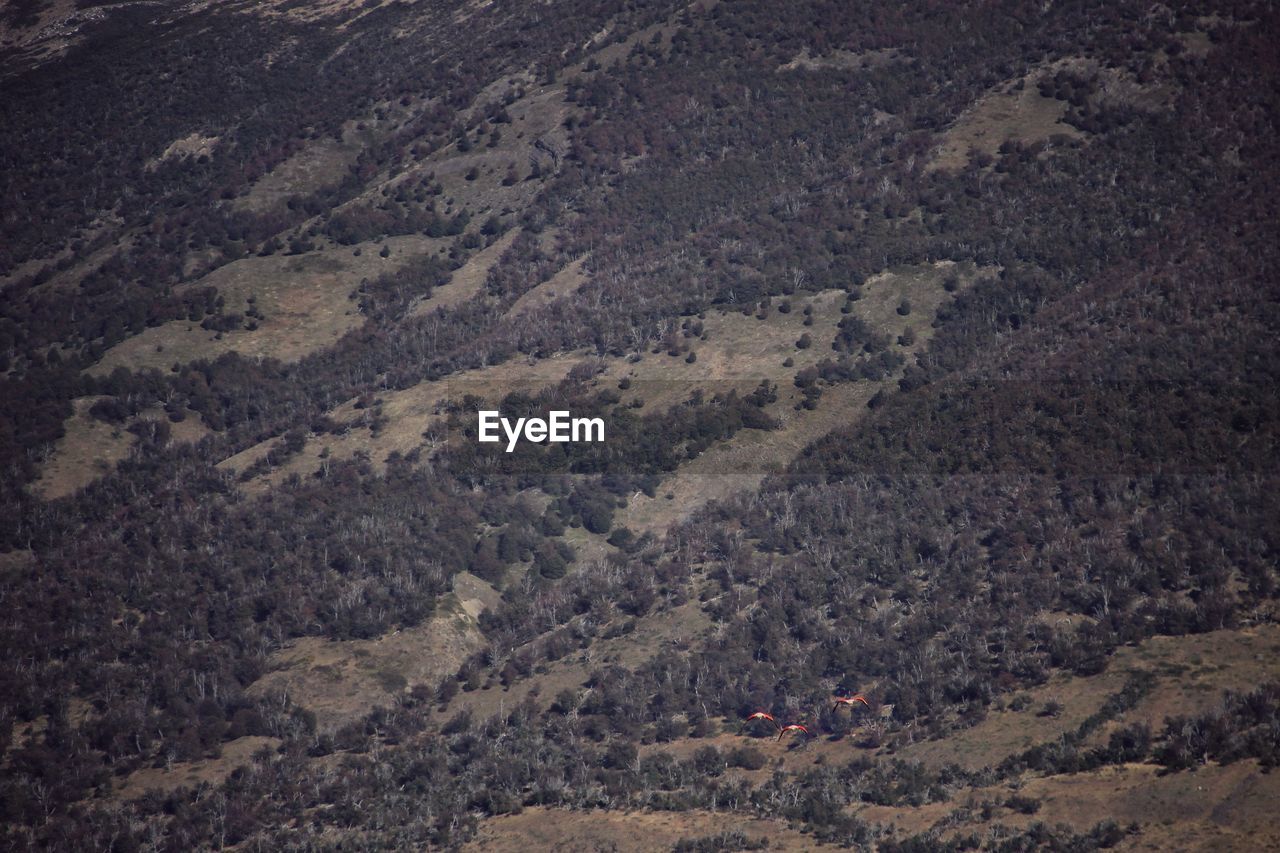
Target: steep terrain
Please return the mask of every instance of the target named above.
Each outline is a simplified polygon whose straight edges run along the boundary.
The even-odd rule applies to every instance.
[[[1269,3],[925,2],[711,0],[31,2],[0,11],[0,595],[0,847],[19,849],[813,849],[832,845],[894,850],[1264,849],[1280,843],[1272,813],[1280,748],[1277,608],[1280,247],[1277,219],[1280,18]],[[494,447],[474,441],[478,408],[528,415],[564,408],[609,424],[602,445]],[[793,738],[743,718],[760,709],[809,731]],[[831,697],[858,692],[866,704],[837,709]]]

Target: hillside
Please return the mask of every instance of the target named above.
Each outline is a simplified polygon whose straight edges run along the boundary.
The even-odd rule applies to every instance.
[[[717,0],[288,0],[173,3],[25,0],[0,7],[0,645],[0,848],[67,850],[322,849],[915,850],[1264,849],[1280,845],[1275,767],[1280,758],[1280,277],[1280,14],[1270,3],[908,2]],[[606,424],[605,442],[500,446],[475,441],[481,408],[527,417],[564,409]],[[804,733],[743,720],[760,710]]]

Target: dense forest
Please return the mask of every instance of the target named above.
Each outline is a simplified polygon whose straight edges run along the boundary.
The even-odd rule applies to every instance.
[[[1184,671],[1120,667],[1161,640],[1255,636],[1275,625],[1280,547],[1280,200],[1280,16],[1269,2],[906,2],[721,0],[473,4],[443,0],[297,3],[81,4],[57,27],[49,3],[15,3],[4,16],[0,68],[0,564],[0,845],[10,849],[105,850],[455,848],[520,814],[654,812],[760,822],[814,842],[886,850],[1088,850],[1162,839],[1157,820],[1038,820],[1037,783],[1145,768],[1159,780],[1246,766],[1263,778],[1280,762],[1280,671],[1270,648],[1253,674],[1171,712],[1157,701]],[[440,665],[430,678],[395,671],[340,720],[302,691],[266,689],[292,648],[362,649],[444,624],[465,624],[470,645],[413,652]],[[1046,702],[1043,731],[988,761],[922,760],[920,751],[1020,713],[1030,697],[1084,683],[1100,698],[1077,719]],[[489,447],[470,440],[484,401],[515,417],[564,408],[607,421],[601,445]],[[48,484],[82,430],[128,449],[55,495]],[[679,838],[678,850],[761,849],[755,830],[706,830]],[[682,483],[749,477],[651,524],[640,509],[690,501]],[[792,744],[739,724],[760,709],[809,730]],[[319,286],[323,273],[341,281],[333,309],[275,293]],[[1244,827],[1231,840],[1243,850],[1278,842]],[[831,696],[862,691],[866,711],[833,709]],[[300,335],[307,345],[287,358],[261,346]],[[464,611],[465,584],[491,594],[481,612]],[[189,767],[183,784],[140,784]]]

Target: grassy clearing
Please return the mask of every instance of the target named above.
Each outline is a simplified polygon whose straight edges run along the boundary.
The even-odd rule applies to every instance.
[[[971,152],[975,150],[993,156],[1001,144],[1010,139],[1026,143],[1046,140],[1059,134],[1074,138],[1083,136],[1077,129],[1060,121],[1067,108],[1066,102],[1041,96],[1036,85],[1041,72],[1037,71],[1016,82],[1002,85],[981,98],[971,106],[944,135],[928,168],[954,170],[963,169],[969,164]],[[1017,82],[1022,83],[1022,89],[1017,89]]]
[[[1021,78],[999,85],[973,103],[944,134],[927,169],[962,169],[968,166],[974,151],[993,156],[1006,139],[1028,144],[1063,136],[1075,139],[1085,138],[1086,134],[1061,120],[1069,107],[1066,101],[1043,97],[1038,88],[1039,81],[1060,71],[1068,71],[1085,78],[1096,78],[1098,89],[1089,99],[1096,105],[1120,105],[1146,110],[1167,109],[1178,81],[1166,73],[1167,57],[1161,54],[1154,57],[1159,75],[1153,82],[1143,83],[1126,70],[1107,67],[1085,57],[1068,57],[1040,66]],[[1189,33],[1187,43],[1193,46],[1200,44],[1196,33]]]
[[[1264,682],[1280,680],[1280,626],[1268,624],[1240,630],[1227,630],[1180,637],[1155,637],[1134,648],[1125,648],[1118,651],[1110,667],[1126,671],[1150,668],[1160,677],[1154,689],[1134,708],[1124,715],[1123,723],[1145,722],[1158,729],[1166,717],[1193,714],[1207,705],[1213,707],[1224,690],[1247,691]],[[1105,726],[1093,736],[1095,741],[1104,742],[1112,727]]]
[[[541,708],[548,708],[562,690],[580,690],[595,669],[614,664],[634,668],[657,654],[680,649],[711,629],[710,621],[697,602],[690,602],[674,608],[636,619],[632,631],[617,637],[595,640],[589,648],[557,661],[541,665],[536,678],[518,681],[508,687],[493,683],[472,691],[460,692],[438,716],[442,721],[464,709],[482,718],[516,705],[531,696]]]
[[[311,142],[278,165],[254,183],[246,194],[235,199],[233,206],[238,209],[256,212],[263,212],[282,206],[290,197],[307,195],[339,184],[343,179],[350,164],[354,163],[360,146],[325,137]]]
[[[898,837],[935,830],[941,838],[990,830],[997,825],[1021,829],[1037,821],[1067,825],[1084,832],[1103,820],[1139,824],[1141,832],[1122,843],[1122,849],[1161,850],[1175,849],[1270,850],[1280,843],[1280,826],[1273,820],[1274,803],[1280,800],[1280,774],[1263,772],[1253,759],[1223,766],[1210,763],[1191,772],[1165,774],[1151,763],[1108,766],[1093,772],[1045,776],[1028,775],[997,785],[964,791],[951,801],[914,807],[856,804],[851,810],[866,822],[894,828]],[[1008,755],[1073,730],[1138,669],[1157,674],[1157,687],[1119,722],[1147,721],[1158,729],[1166,715],[1190,712],[1193,704],[1212,706],[1226,689],[1242,691],[1276,677],[1276,654],[1280,649],[1280,626],[1269,625],[1184,637],[1155,637],[1135,647],[1121,649],[1106,672],[1089,678],[1060,674],[1044,686],[1025,692],[1029,702],[1024,711],[993,710],[981,724],[938,741],[911,745],[893,756],[937,766],[954,763],[971,770],[994,765]],[[838,765],[869,752],[849,738],[835,741],[822,737],[778,745],[771,737],[753,737],[733,720],[725,720],[718,735],[645,745],[641,754],[665,752],[684,760],[706,744],[724,751],[749,743],[767,755],[767,765],[757,772],[731,771],[759,783],[777,766],[794,773],[819,764]],[[1002,804],[1015,793],[1041,802],[1034,815],[1021,814]],[[1056,717],[1039,713],[1050,700],[1062,705]],[[981,814],[989,803],[992,814]]]
[[[662,530],[710,500],[756,486],[766,473],[780,470],[809,443],[860,414],[879,385],[867,382],[829,388],[815,411],[794,408],[801,396],[792,383],[798,371],[830,356],[845,297],[843,290],[833,290],[792,298],[790,313],[771,310],[765,320],[736,312],[708,314],[702,338],[688,341],[698,356],[694,364],[662,352],[643,354],[640,359],[608,358],[594,384],[603,391],[629,379],[632,386],[621,395],[624,402],[643,400],[643,411],[656,411],[686,400],[697,388],[710,395],[732,388],[749,394],[764,378],[778,385],[779,399],[770,411],[784,423],[782,429],[765,433],[748,431],[712,448],[671,475],[653,499],[639,494],[618,515],[618,522],[638,532]],[[514,360],[378,396],[383,423],[376,435],[369,427],[374,409],[357,409],[355,399],[329,412],[335,420],[352,425],[347,434],[313,436],[303,451],[245,486],[251,493],[268,488],[294,473],[309,476],[328,462],[364,454],[380,469],[391,452],[405,454],[424,444],[423,431],[443,418],[441,403],[471,394],[494,401],[515,390],[533,392],[561,381],[588,353],[571,353],[540,360]],[[954,265],[943,264],[885,272],[869,279],[853,311],[870,325],[894,338],[908,328],[917,336],[914,345],[897,348],[908,356],[926,346],[938,306],[949,297],[941,283]],[[413,310],[423,312],[457,286],[456,300],[481,284],[488,268],[505,247],[500,240],[457,271],[452,282]],[[269,439],[219,463],[223,469],[242,470],[268,453],[275,441]],[[601,543],[585,542],[584,559],[603,550]],[[896,312],[904,297],[914,306],[905,318]],[[808,349],[798,348],[797,341],[807,332],[814,342]],[[962,283],[972,281],[974,270],[960,270]],[[812,325],[804,326],[806,307],[812,308]]]
[[[227,265],[183,288],[214,286],[226,301],[225,313],[245,313],[252,296],[265,317],[255,330],[241,329],[224,333],[205,330],[199,324],[180,319],[153,327],[112,347],[88,372],[105,375],[119,365],[134,370],[149,368],[168,370],[173,363],[185,363],[202,358],[214,359],[227,352],[292,361],[331,344],[363,322],[356,303],[350,297],[361,281],[395,269],[412,258],[446,249],[449,241],[418,236],[401,236],[351,247],[325,249],[302,255],[278,255],[246,258]],[[391,250],[388,258],[379,257],[383,245]]]
[[[544,178],[533,178],[531,164],[536,161],[543,176],[553,173],[558,165],[547,151],[555,151],[562,155],[568,152],[568,131],[562,126],[567,117],[578,114],[577,108],[564,100],[565,88],[561,85],[539,86],[525,79],[526,93],[505,108],[512,121],[489,127],[500,134],[495,144],[490,135],[470,133],[468,151],[461,151],[457,142],[452,142],[411,167],[394,175],[384,174],[356,198],[337,208],[336,213],[348,205],[378,203],[386,191],[394,191],[402,182],[419,179],[429,174],[443,188],[436,207],[442,214],[450,216],[466,209],[472,216],[474,229],[490,215],[502,217],[527,208],[542,189]],[[500,78],[477,101],[478,105],[498,98],[510,87],[509,78]]]
[[[64,423],[64,435],[54,446],[40,469],[40,475],[31,489],[40,499],[51,500],[70,495],[114,469],[115,465],[128,456],[137,440],[135,435],[127,430],[127,424],[111,424],[92,417],[88,410],[102,397],[92,396],[73,400],[74,413]],[[187,411],[185,420],[170,423],[170,442],[196,442],[209,433],[197,413]],[[157,407],[140,413],[135,421],[168,419],[162,409]]]
[[[103,13],[99,10],[82,8],[76,0],[47,0],[36,5],[34,12],[36,20],[30,27],[14,27],[6,17],[0,21],[0,49],[15,55],[21,53],[24,60],[33,65],[53,59],[61,55],[82,39],[81,32],[85,24],[103,18]]]
[[[478,252],[452,274],[447,284],[434,290],[428,298],[416,301],[408,310],[407,316],[419,316],[460,304],[474,297],[483,287],[489,271],[510,246],[519,232],[518,228],[513,228],[493,243]]]
[[[902,54],[897,48],[886,48],[855,52],[843,50],[832,50],[821,56],[812,56],[806,46],[789,62],[779,67],[778,71],[789,71],[800,70],[813,71],[830,69],[849,70],[875,68],[897,60]]]
[[[482,612],[497,605],[501,599],[500,593],[489,583],[468,572],[463,572],[453,577],[453,589],[461,608],[472,618],[478,618]]]
[[[262,749],[275,750],[281,742],[278,738],[263,736],[247,736],[222,744],[220,757],[191,762],[179,762],[167,767],[154,767],[138,769],[120,781],[113,792],[113,798],[120,800],[134,799],[150,792],[169,793],[183,787],[198,788],[203,784],[212,785],[220,784],[237,768],[250,764],[253,755]]]
[[[647,407],[671,405],[687,397],[697,387],[711,394],[725,390],[726,382],[749,393],[763,378],[778,385],[778,400],[768,411],[782,422],[780,429],[767,432],[745,431],[711,448],[670,475],[652,498],[638,494],[617,517],[617,523],[638,531],[661,532],[706,503],[756,488],[766,475],[781,471],[809,444],[834,429],[851,423],[866,411],[866,403],[884,383],[860,382],[826,388],[816,410],[796,408],[801,396],[793,381],[799,371],[831,356],[845,294],[838,289],[793,299],[791,313],[772,311],[765,320],[736,313],[707,316],[705,340],[694,345],[699,357],[693,364],[665,355],[648,355],[639,363],[617,363],[604,376],[633,381],[625,397],[643,397]],[[931,324],[939,306],[950,297],[941,284],[954,265],[944,264],[883,272],[863,284],[863,298],[854,304],[854,312],[874,329],[895,339],[909,328],[915,336],[915,344],[895,347],[908,357],[925,347],[933,332]],[[808,349],[797,348],[797,340],[807,332],[814,342]],[[912,311],[904,317],[897,312],[903,299],[910,300]],[[805,307],[813,308],[813,325],[803,326]],[[959,270],[963,284],[972,281],[974,270]]]
[[[493,818],[483,822],[476,838],[464,846],[463,850],[521,853],[530,849],[568,851],[608,850],[623,853],[672,848],[680,839],[700,838],[734,831],[742,833],[750,839],[767,838],[770,850],[796,851],[818,849],[826,847],[782,822],[731,814],[701,811],[669,812],[633,812],[595,811],[583,812],[536,807],[523,810],[520,814]]]
[[[447,400],[461,400],[467,393],[495,400],[514,390],[534,391],[558,383],[583,356],[577,353],[540,360],[516,360],[486,368],[462,372],[444,380],[424,382],[406,389],[379,395],[380,411],[387,420],[375,435],[369,425],[373,409],[356,409],[357,400],[349,401],[328,413],[337,421],[350,424],[352,429],[341,435],[312,436],[303,451],[248,485],[248,491],[259,491],[281,481],[293,473],[305,476],[313,473],[328,461],[351,458],[363,453],[380,469],[391,452],[407,453],[424,443],[423,432],[432,424],[445,419],[441,406]],[[265,455],[276,442],[272,438],[218,463],[218,467],[227,470],[242,470]]]
[[[1076,729],[1085,718],[1095,712],[1108,696],[1120,690],[1133,672],[1148,671],[1158,676],[1155,688],[1135,708],[1096,731],[1087,743],[1104,743],[1113,728],[1142,720],[1158,731],[1167,716],[1191,713],[1205,704],[1214,705],[1224,690],[1246,691],[1262,682],[1280,676],[1276,663],[1280,645],[1280,626],[1266,626],[1179,637],[1154,637],[1137,646],[1119,649],[1104,673],[1086,678],[1059,672],[1046,684],[1023,693],[1028,703],[1023,711],[995,710],[977,725],[941,740],[915,744],[899,752],[904,757],[937,766],[954,763],[971,770],[995,765],[1008,756]],[[1050,701],[1062,709],[1054,717],[1041,714]]]
[[[928,804],[920,807],[863,805],[853,809],[858,817],[870,823],[895,827],[899,836],[935,831],[940,839],[991,831],[995,826],[1022,829],[1036,822],[1064,824],[1081,833],[1104,821],[1112,820],[1124,828],[1137,823],[1141,832],[1122,841],[1117,850],[1197,850],[1252,851],[1276,848],[1280,834],[1273,818],[1273,805],[1280,796],[1280,775],[1262,773],[1255,761],[1244,761],[1228,766],[1207,766],[1194,773],[1161,774],[1155,766],[1133,764],[1103,768],[1095,772],[1024,779],[1004,785],[969,790],[951,802]],[[1041,807],[1032,815],[1021,814],[1002,804],[1014,794],[1039,801]],[[991,808],[990,817],[983,817],[984,806]]]
[[[559,299],[570,296],[580,288],[587,280],[582,270],[586,260],[586,255],[573,261],[549,279],[536,286],[521,296],[508,311],[507,317],[517,317],[546,306]]]
[[[152,169],[166,161],[173,160],[183,160],[193,157],[212,154],[221,137],[194,132],[184,137],[174,140],[159,156],[148,163],[148,169]]]
[[[113,425],[93,418],[89,413],[90,408],[101,397],[84,397],[73,401],[74,413],[64,424],[65,434],[55,445],[50,456],[40,468],[40,475],[31,488],[36,495],[47,501],[70,495],[112,470],[116,464],[128,456],[137,438],[122,425]]]
[[[475,620],[458,601],[455,594],[441,601],[438,615],[415,627],[403,629],[373,640],[331,641],[315,637],[304,638],[271,655],[268,664],[273,670],[250,686],[248,692],[255,696],[269,697],[287,694],[292,701],[315,713],[320,731],[331,731],[364,715],[379,705],[390,705],[398,694],[418,684],[434,685],[442,675],[455,671],[466,657],[484,645]]]

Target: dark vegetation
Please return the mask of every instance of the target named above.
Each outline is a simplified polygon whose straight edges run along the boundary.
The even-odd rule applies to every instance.
[[[1152,730],[1123,724],[1101,748],[1084,740],[1143,696],[1136,681],[1073,733],[980,773],[926,768],[893,756],[900,745],[977,722],[997,698],[1061,671],[1096,675],[1120,644],[1266,621],[1277,593],[1280,259],[1276,217],[1279,19],[1266,3],[1220,3],[1207,57],[1180,49],[1202,11],[1181,3],[1157,20],[1143,3],[951,4],[801,3],[787,16],[755,0],[694,11],[663,3],[558,3],[555,15],[491,9],[453,25],[453,3],[368,5],[315,24],[212,8],[163,22],[134,5],[111,11],[67,57],[30,68],[8,65],[0,114],[0,270],[44,259],[0,289],[0,549],[30,553],[1,574],[0,842],[13,848],[190,850],[202,845],[453,845],[481,819],[535,805],[730,810],[790,820],[825,841],[903,850],[943,849],[938,838],[890,838],[852,815],[849,806],[939,803],[1006,773],[1083,771],[1121,761],[1155,761],[1173,773],[1209,761],[1277,761],[1276,689],[1270,685]],[[620,438],[604,446],[481,453],[464,441],[392,456],[383,472],[356,458],[249,498],[215,462],[264,440],[277,442],[267,468],[341,426],[324,415],[340,402],[409,386],[471,368],[580,348],[618,357],[662,347],[673,326],[703,311],[784,311],[787,298],[833,287],[850,293],[833,350],[797,380],[812,407],[831,384],[899,378],[861,420],[820,440],[758,492],[715,504],[661,539],[616,527],[614,513],[637,490],[654,496],[664,473],[742,429],[770,429],[773,390],[705,396],[644,417],[588,386],[589,368],[548,392],[508,396],[502,408],[520,414],[570,402],[578,414],[605,414]],[[171,318],[227,329],[254,319],[227,313],[215,292],[178,286],[242,256],[408,234],[459,237],[453,257],[416,262],[359,288],[362,328],[294,364],[229,355],[157,371],[82,374],[112,344]],[[440,211],[431,174],[377,205],[338,205],[480,126],[501,127],[504,104],[474,103],[485,84],[524,69],[565,86],[569,139],[527,209],[503,215],[520,232],[473,300],[425,317],[404,312],[503,227]],[[464,569],[502,588],[502,602],[480,620],[488,646],[454,674],[335,732],[321,732],[305,707],[246,694],[275,650],[297,637],[368,638],[423,621]],[[925,168],[940,133],[983,92],[1067,56],[1084,56],[1168,91],[1164,108],[1105,101],[1095,79],[1046,73],[1037,84],[1085,135],[1073,143],[1010,143],[954,172]],[[830,691],[865,685],[892,716],[853,735],[875,753],[793,772],[770,767],[755,748],[638,752],[639,745],[710,736],[745,711],[827,708]],[[27,488],[77,396],[104,395],[93,416],[123,425],[149,405],[196,412],[214,434],[195,445],[170,445],[154,430],[114,472],[69,498],[45,504]],[[692,603],[723,628],[632,665],[597,663],[586,683],[546,704],[529,697],[488,719],[449,707],[457,693],[514,685],[655,613]],[[926,351],[911,360],[855,313],[862,281],[883,269],[940,260],[999,268],[943,305]],[[247,213],[230,202],[308,141],[360,132],[360,154],[340,181],[266,212]],[[205,758],[245,734],[281,739],[225,782],[114,804],[110,786],[137,768]],[[523,294],[588,252],[587,281],[576,297],[516,318],[504,313]],[[992,849],[1091,849],[1121,840],[1114,824],[1082,833],[1038,824]],[[661,21],[666,35],[639,39],[617,61],[569,75],[607,21],[618,41]],[[887,63],[780,72],[796,55],[898,49]],[[611,541],[609,557],[573,572],[572,526]],[[171,142],[196,131],[221,137],[210,155],[154,163]],[[851,718],[823,711],[808,723],[823,738],[850,735]],[[689,838],[680,849],[752,849],[751,837]],[[1067,627],[1042,618],[1047,611],[1085,615]],[[462,401],[449,432],[470,431]],[[903,300],[894,332],[920,309]]]

